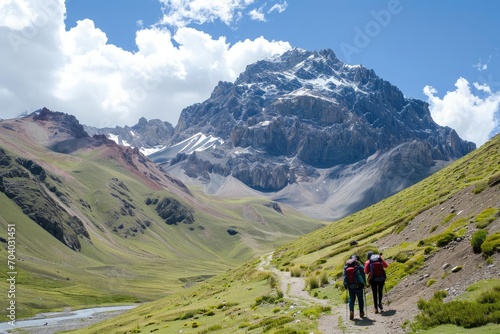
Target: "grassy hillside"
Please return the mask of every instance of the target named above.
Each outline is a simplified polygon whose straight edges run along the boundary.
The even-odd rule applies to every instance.
[[[385,324],[387,332],[402,333],[404,327],[420,332],[436,318],[440,319],[447,311],[452,315],[433,324],[442,326],[437,329],[427,329],[430,333],[447,332],[498,332],[500,328],[494,315],[500,312],[500,298],[495,287],[499,284],[495,267],[499,260],[500,238],[500,137],[496,137],[477,150],[416,185],[364,210],[281,246],[274,252],[272,264],[283,271],[302,277],[315,300],[293,298],[290,284],[283,286],[278,283],[283,275],[262,265],[264,259],[256,259],[178,294],[143,305],[114,319],[76,332],[81,333],[173,333],[177,332],[190,333],[322,333],[372,331],[377,322]],[[343,319],[344,294],[340,277],[344,261],[353,253],[363,256],[370,250],[379,251],[389,263],[387,286],[393,311],[389,317],[380,317],[374,322],[361,322],[353,326]],[[473,303],[486,303],[489,311],[477,316],[483,320],[475,323],[482,328],[462,330],[453,321],[475,316],[472,312],[465,313],[448,301],[460,299]],[[413,323],[413,317],[427,305],[444,303],[448,306],[428,307],[423,321]],[[484,232],[485,238],[477,253],[472,249],[479,230]],[[464,292],[478,290],[474,282],[482,283],[483,296],[476,301],[477,295]],[[335,326],[321,332],[321,322],[328,317]],[[440,299],[431,301],[436,292]],[[470,304],[472,309],[478,309],[477,304]],[[445,313],[432,313],[438,309]]]
[[[11,164],[0,166],[0,175],[6,175],[2,182],[7,187],[17,187],[17,193],[29,202],[34,212],[47,210],[47,206],[56,205],[67,215],[79,218],[89,235],[76,235],[82,249],[73,250],[39,225],[25,214],[26,207],[17,204],[5,194],[13,191],[0,192],[0,235],[3,241],[0,250],[0,258],[7,259],[7,225],[16,225],[17,315],[20,318],[51,310],[59,310],[65,307],[78,308],[104,304],[131,303],[154,300],[221,273],[254,257],[317,228],[320,223],[299,215],[290,208],[282,207],[282,213],[274,209],[267,200],[253,199],[221,201],[194,190],[188,190],[167,177],[150,162],[140,162],[141,158],[115,145],[86,146],[70,154],[57,153],[37,144],[24,133],[27,121],[8,123],[9,129],[0,131],[0,147]],[[157,203],[166,198],[192,214],[192,221],[182,220],[169,225],[157,212]],[[44,169],[45,178],[35,175],[17,162],[19,158],[29,159]],[[6,270],[0,272],[0,289],[7,291]],[[29,123],[30,134],[46,135],[44,130]],[[6,308],[2,307],[0,314],[6,314]],[[229,228],[237,234],[228,233]],[[175,209],[166,213],[173,214]]]

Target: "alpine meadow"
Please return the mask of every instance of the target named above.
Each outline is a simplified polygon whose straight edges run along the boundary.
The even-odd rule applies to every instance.
[[[498,28],[498,2],[486,2],[384,0],[370,1],[319,0],[311,3],[279,0],[160,0],[144,1],[6,0],[0,8],[0,146],[0,333],[25,334],[121,334],[144,333],[181,334],[466,334],[500,333],[500,100]]]

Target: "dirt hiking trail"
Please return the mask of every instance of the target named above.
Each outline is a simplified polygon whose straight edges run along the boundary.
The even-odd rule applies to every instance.
[[[359,309],[356,302],[354,320],[349,320],[348,311],[346,304],[336,305],[328,300],[316,298],[310,295],[305,288],[305,281],[303,277],[291,277],[290,272],[283,272],[270,265],[272,254],[265,254],[259,268],[261,270],[272,271],[279,279],[281,288],[286,298],[293,301],[302,302],[331,307],[331,314],[320,316],[318,328],[323,334],[340,334],[369,333],[394,334],[405,333],[401,325],[405,318],[401,319],[406,315],[399,313],[393,306],[387,302],[390,301],[390,293],[387,297],[384,293],[384,312],[377,314],[374,313],[374,309],[370,306],[365,310],[365,318],[360,318],[359,313]],[[371,300],[372,296],[371,289],[366,289],[366,299]],[[409,318],[413,315],[407,315]]]

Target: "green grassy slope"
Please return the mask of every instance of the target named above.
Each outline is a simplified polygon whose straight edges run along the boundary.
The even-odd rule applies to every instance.
[[[369,250],[378,250],[378,242],[385,241],[384,257],[390,261],[387,284],[388,290],[397,287],[400,281],[424,267],[442,266],[443,262],[434,263],[445,250],[446,245],[456,237],[465,236],[468,230],[475,230],[481,223],[491,236],[500,233],[498,218],[500,198],[499,184],[500,178],[500,135],[474,152],[450,165],[434,175],[411,187],[362,211],[308,234],[277,248],[273,256],[274,265],[283,270],[299,272],[308,282],[325,274],[330,278],[330,284],[311,291],[320,298],[328,298],[332,306],[343,304],[343,291],[339,278],[345,261],[352,253],[365,254]],[[81,333],[135,333],[142,332],[171,333],[181,330],[186,333],[317,333],[317,318],[329,310],[298,301],[283,298],[283,291],[276,284],[277,277],[270,271],[257,270],[260,260],[254,260],[178,294],[143,305],[112,320],[76,332]],[[498,260],[498,254],[493,252],[478,260],[477,267],[464,268],[469,274]],[[443,211],[444,206],[450,207],[450,201],[463,202],[465,212]],[[467,257],[474,257],[469,240],[460,244]],[[494,332],[499,330],[499,325],[489,325],[482,330]],[[482,203],[493,203],[493,207],[485,209]],[[475,198],[482,204],[467,206],[468,202],[475,203]],[[446,281],[448,273],[437,279]],[[497,240],[493,249],[500,249],[500,245]],[[461,278],[470,280],[469,275]],[[430,281],[426,285],[434,287]],[[416,302],[411,308],[416,309]]]
[[[70,155],[56,153],[30,142],[24,142],[21,137],[9,137],[10,133],[0,133],[0,145],[13,160],[20,156],[32,159],[41,165],[51,177],[62,181],[56,184],[61,197],[45,191],[70,214],[81,218],[91,240],[80,236],[81,251],[73,251],[51,235],[23,213],[22,209],[4,194],[0,192],[0,236],[6,240],[8,224],[16,224],[16,255],[17,285],[19,292],[16,296],[18,318],[31,316],[38,312],[61,309],[65,307],[78,308],[102,304],[125,303],[154,300],[173,293],[211,276],[219,274],[255,256],[271,250],[277,246],[317,228],[320,222],[306,218],[285,207],[282,214],[269,207],[268,202],[258,199],[248,199],[223,202],[195,191],[190,195],[164,178],[155,183],[121,161],[115,146],[80,150]],[[154,205],[145,204],[148,198],[161,200],[166,197],[175,199],[193,211],[194,223],[188,224],[167,225],[157,213]],[[0,291],[7,289],[6,270],[0,272]],[[7,244],[0,244],[0,258],[7,259]],[[35,176],[30,175],[31,185],[45,189]],[[239,233],[232,236],[226,231],[231,228]],[[6,309],[2,306],[0,314],[6,314]],[[24,195],[29,198],[29,187]]]

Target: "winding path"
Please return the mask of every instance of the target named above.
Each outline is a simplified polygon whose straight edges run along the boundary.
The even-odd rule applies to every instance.
[[[325,306],[328,305],[331,307],[331,314],[321,316],[319,319],[318,329],[324,334],[350,334],[361,333],[400,334],[405,332],[399,325],[394,323],[392,316],[397,312],[393,308],[386,307],[385,313],[379,314],[375,314],[369,306],[366,315],[363,319],[359,318],[359,310],[356,308],[354,321],[348,320],[346,304],[338,305],[331,304],[328,300],[316,298],[310,295],[305,289],[305,280],[301,277],[291,277],[290,272],[283,272],[270,265],[273,253],[264,255],[258,269],[271,271],[279,278],[280,284],[285,297],[293,301],[298,301]],[[367,291],[367,299],[372,298],[371,293]]]

